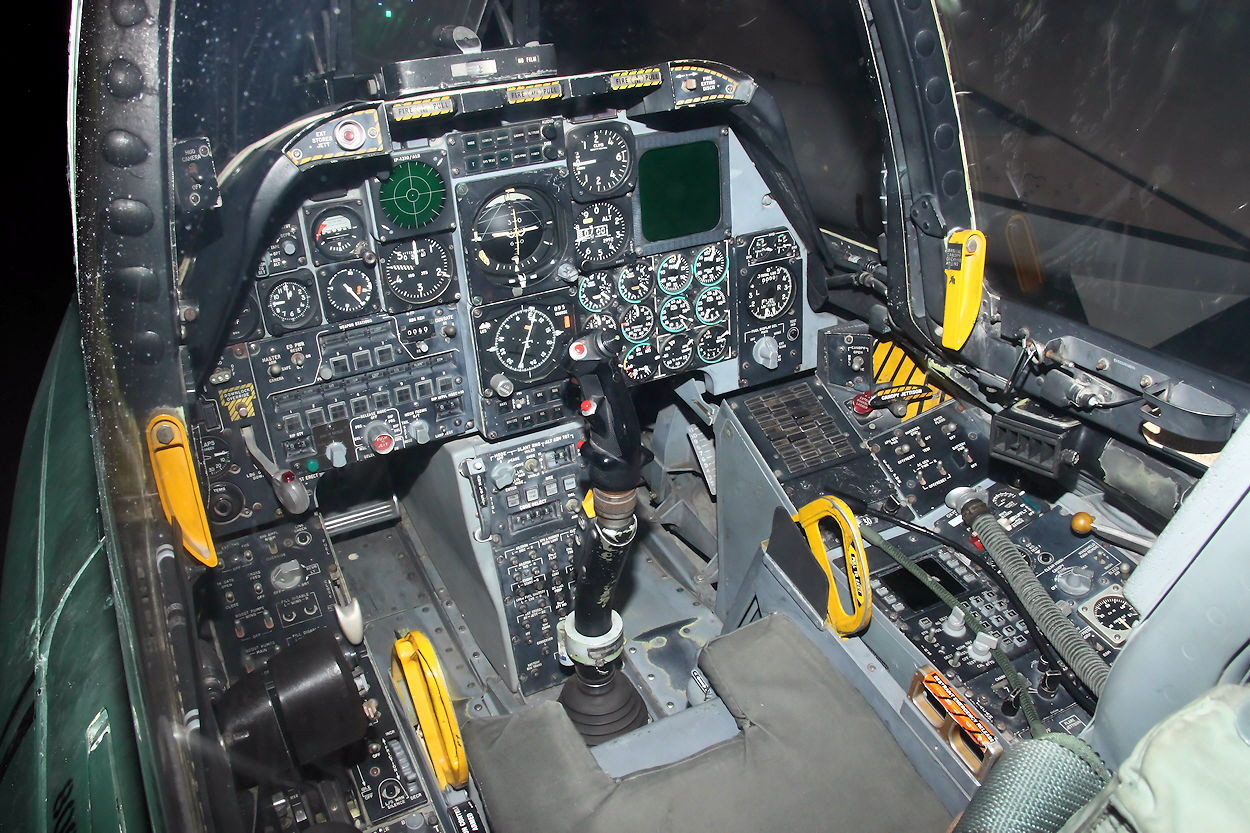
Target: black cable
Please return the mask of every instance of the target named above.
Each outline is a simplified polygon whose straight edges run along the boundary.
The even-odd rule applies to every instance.
[[[870,514],[886,522],[926,537],[951,548],[964,555],[985,573],[1008,599],[1025,624],[1034,643],[1045,660],[1053,667],[1068,670],[1059,674],[1060,683],[1078,706],[1092,716],[1096,708],[1097,698],[1070,671],[1067,665],[1039,628],[1013,589],[989,558],[969,545],[916,523],[892,516],[883,511],[871,508],[861,497],[831,489],[830,492],[859,506],[852,506],[852,510],[858,514]]]

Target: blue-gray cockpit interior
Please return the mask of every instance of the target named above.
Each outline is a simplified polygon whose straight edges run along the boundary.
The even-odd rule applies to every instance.
[[[979,4],[914,3],[642,5],[608,15],[563,2],[151,5],[132,0],[77,7],[71,96],[82,381],[78,454],[95,460],[100,545],[77,570],[101,590],[107,558],[117,623],[113,722],[123,676],[134,730],[114,732],[108,794],[89,753],[48,765],[29,829],[90,829],[103,794],[156,829],[193,831],[926,830],[1088,830],[1112,814],[1134,831],[1155,829],[1166,810],[1214,824],[1248,810],[1220,779],[1250,758],[1248,619],[1246,361],[1213,348],[1245,305],[1250,269],[1245,219],[1180,178],[1142,172],[1044,119],[1060,106],[1045,95],[1014,111],[967,16],[1009,27]],[[59,731],[43,646],[5,680],[2,782],[16,793],[25,757]],[[1036,181],[1039,159],[1070,154],[1105,203]],[[1170,783],[1201,740],[1219,766]],[[64,734],[98,748],[101,709],[82,702],[94,732]],[[994,61],[1032,52],[1026,25]],[[1149,812],[1123,786],[1146,782],[1160,799]],[[1171,269],[1183,261],[1201,273],[1190,295]]]

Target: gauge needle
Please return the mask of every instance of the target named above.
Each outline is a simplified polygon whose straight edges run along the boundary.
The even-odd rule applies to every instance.
[[[535,312],[533,308],[528,309],[528,323],[525,328],[526,334],[522,346],[522,351],[518,363],[520,367],[525,368],[525,358],[529,348],[531,341]]]

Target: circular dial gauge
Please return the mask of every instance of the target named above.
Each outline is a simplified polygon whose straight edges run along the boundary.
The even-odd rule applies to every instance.
[[[328,260],[343,260],[359,256],[367,247],[363,223],[359,215],[353,210],[344,206],[338,206],[326,210],[318,215],[313,225],[313,243],[318,253]]]
[[[585,333],[597,331],[604,331],[608,333],[613,333],[619,331],[620,325],[618,321],[609,314],[594,313],[588,316],[584,320],[582,330]]]
[[[260,320],[259,312],[250,292],[245,297],[243,303],[228,332],[227,343],[233,343],[249,339],[255,334]]]
[[[295,269],[303,263],[304,257],[303,245],[298,224],[294,222],[289,222],[282,225],[277,234],[266,250],[256,271],[257,276],[261,277]]]
[[[778,318],[788,310],[794,295],[794,282],[790,270],[779,263],[763,268],[752,276],[748,285],[746,299],[749,312],[756,318],[762,321],[769,321]]]
[[[346,267],[335,272],[326,279],[325,290],[325,300],[332,309],[344,314],[351,314],[360,312],[368,307],[373,299],[374,289],[372,278],[364,271],[355,267]]]
[[[200,457],[206,473],[210,478],[217,477],[227,470],[232,461],[228,444],[224,439],[209,435],[205,435],[200,441]]]
[[[1128,631],[1140,621],[1140,614],[1125,598],[1118,596],[1107,596],[1094,603],[1092,611],[1097,622],[1108,631]]]
[[[615,126],[601,126],[579,133],[570,139],[568,146],[568,160],[573,179],[582,192],[589,195],[604,196],[611,194],[627,182],[633,166],[633,158],[628,139],[621,129]]]
[[[307,320],[313,309],[312,294],[307,286],[297,280],[285,280],[277,283],[270,288],[266,300],[267,309],[278,322],[289,327],[298,326]]]
[[[685,368],[692,360],[695,348],[695,340],[690,334],[680,333],[669,337],[660,350],[659,355],[661,364],[666,371],[676,372]]]
[[[694,306],[696,315],[699,321],[704,324],[713,324],[718,323],[726,318],[728,310],[728,299],[723,289],[717,286],[706,287],[698,296]]]
[[[643,382],[654,378],[658,371],[657,355],[654,347],[649,341],[633,346],[628,350],[623,359],[621,365],[622,370],[629,379],[636,382]]]
[[[615,298],[614,284],[611,274],[605,271],[598,271],[581,276],[578,287],[578,300],[582,307],[591,312],[602,312]]]
[[[664,258],[656,269],[657,284],[665,293],[674,294],[682,292],[690,285],[692,278],[690,267],[686,258],[680,254],[671,254]]]
[[[384,214],[396,226],[407,229],[418,229],[430,224],[441,214],[446,198],[446,186],[438,170],[427,163],[417,160],[410,160],[397,165],[388,179],[383,182],[379,190],[379,203]]]
[[[683,332],[690,329],[695,324],[695,315],[692,303],[685,296],[675,296],[666,300],[660,308],[659,317],[660,322],[664,329],[670,333]]]
[[[412,304],[428,303],[442,295],[450,286],[454,278],[449,252],[438,240],[429,238],[403,243],[389,250],[385,255],[382,265],[384,279],[394,295],[403,301]]]
[[[696,345],[696,350],[699,360],[705,363],[714,363],[726,358],[728,353],[729,335],[727,327],[721,326],[715,326],[705,330],[699,335]]]
[[[624,212],[614,203],[602,202],[580,207],[575,222],[573,246],[578,259],[582,264],[603,264],[615,260],[624,250],[628,242],[628,225]]]
[[[475,257],[479,266],[491,273],[510,276],[533,272],[550,261],[557,252],[559,240],[553,207],[545,197],[535,190],[524,188],[509,188],[488,199],[473,219],[471,240],[476,250]]]
[[[727,261],[724,249],[715,245],[711,245],[704,248],[696,257],[693,266],[693,271],[696,278],[702,285],[709,285],[717,283],[724,279],[727,272]]]
[[[635,305],[627,308],[621,316],[620,321],[620,329],[623,336],[633,342],[641,342],[647,340],[654,331],[656,320],[655,312],[649,307],[640,305]]]
[[[617,289],[622,298],[632,304],[636,304],[648,298],[652,291],[652,281],[648,271],[630,266],[620,268],[617,279]]]
[[[489,348],[504,369],[522,380],[530,381],[541,377],[549,367],[555,352],[558,334],[555,323],[545,311],[533,306],[523,306],[510,313],[500,321]]]

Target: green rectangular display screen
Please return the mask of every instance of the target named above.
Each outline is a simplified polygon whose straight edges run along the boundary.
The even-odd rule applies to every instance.
[[[642,236],[650,242],[674,239],[711,230],[721,221],[721,202],[719,153],[713,141],[701,141],[693,143],[652,149],[643,154],[639,161],[639,182],[638,187]]]

